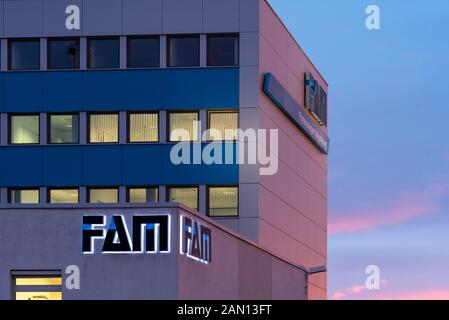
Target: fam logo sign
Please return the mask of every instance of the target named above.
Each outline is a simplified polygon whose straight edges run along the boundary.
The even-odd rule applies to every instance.
[[[212,259],[212,245],[211,229],[188,217],[180,216],[180,254],[185,255],[189,258],[206,264],[211,263]]]
[[[132,216],[132,239],[124,215],[112,215],[107,223],[106,215],[92,215],[83,217],[82,244],[82,250],[83,254],[96,254],[95,245],[100,243],[101,247],[100,252],[105,254],[122,253],[138,253],[145,254],[170,253],[170,215],[136,215]]]

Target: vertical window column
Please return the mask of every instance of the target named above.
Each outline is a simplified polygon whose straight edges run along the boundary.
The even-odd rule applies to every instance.
[[[88,123],[87,116],[88,118],[87,112],[80,112],[79,117],[79,134],[80,132],[79,140],[80,138],[79,143],[82,144],[87,144],[88,139],[87,137],[88,127]]]
[[[200,67],[206,67],[207,65],[207,35],[205,34],[201,34],[200,37]]]
[[[160,68],[166,68],[167,66],[167,39],[166,35],[161,35],[160,38],[160,49],[159,47],[160,53]]]
[[[8,68],[8,48],[7,39],[0,39],[0,71],[6,71]]]
[[[9,134],[8,129],[8,114],[6,113],[1,113],[0,116],[0,145],[5,146],[8,144],[8,138]]]
[[[87,38],[85,37],[81,37],[80,40],[80,69],[82,70],[86,70],[87,68]]]
[[[120,40],[120,45],[119,43],[120,49],[120,57],[119,55],[120,63],[120,68],[122,69],[126,69],[127,67],[127,37],[125,36],[121,36],[119,42]]]
[[[41,38],[40,41],[40,69],[44,71],[46,71],[48,67],[47,62],[47,38]]]
[[[47,114],[45,113],[40,113],[39,125],[40,135],[39,139],[41,145],[46,145],[47,143]]]
[[[198,207],[199,205],[198,211],[204,214],[206,214],[207,210],[207,189],[205,185],[199,185],[199,188],[198,193],[199,191],[198,198]]]

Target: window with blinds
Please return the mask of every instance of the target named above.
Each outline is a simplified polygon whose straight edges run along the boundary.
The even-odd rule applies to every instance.
[[[238,140],[239,115],[238,112],[209,112],[209,128],[208,140],[216,141],[223,140]]]
[[[169,192],[168,193],[170,202],[177,202],[185,205],[190,208],[197,210],[198,208],[198,188],[196,187],[184,187],[180,188],[169,188]]]
[[[89,143],[119,143],[119,128],[118,130],[119,122],[119,114],[90,114],[89,117],[90,130]]]
[[[208,202],[209,206],[208,211],[209,216],[214,217],[238,217],[238,187],[210,187],[209,189]]]
[[[129,142],[133,143],[154,142],[158,142],[158,113],[130,113],[129,116]]]
[[[198,141],[198,129],[199,131],[198,121],[199,117],[197,112],[190,113],[170,113],[169,120],[170,140],[171,142],[194,141]]]

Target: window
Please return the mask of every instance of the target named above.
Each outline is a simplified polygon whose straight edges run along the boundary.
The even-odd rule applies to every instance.
[[[239,62],[239,37],[235,35],[214,35],[212,36],[208,36],[207,43],[207,66],[238,66]]]
[[[128,64],[128,68],[155,68],[160,66],[159,57],[159,37],[135,37],[133,38],[128,38],[128,58],[127,56]]]
[[[80,69],[80,54],[79,39],[48,39],[48,69]]]
[[[10,144],[39,144],[39,115],[12,115],[10,118]]]
[[[119,124],[119,114],[89,114],[89,143],[118,143],[119,137],[118,138],[119,132],[118,126]]]
[[[177,202],[182,204],[190,208],[197,210],[198,208],[198,188],[196,187],[181,187],[179,188],[169,188],[168,195],[169,202]]]
[[[49,143],[54,144],[77,144],[79,141],[79,128],[79,116],[72,114],[68,114],[64,115],[49,115],[49,128],[50,126],[49,135]]]
[[[169,131],[170,133],[169,140],[173,142],[188,141],[198,141],[198,129],[199,131],[198,121],[199,117],[197,112],[193,112],[191,113],[170,113],[169,118]]]
[[[14,204],[39,204],[40,200],[40,190],[38,189],[10,189],[9,196],[9,203]]]
[[[212,111],[214,112],[209,112],[209,140],[238,140],[239,116],[238,112]]]
[[[148,188],[144,187],[131,187],[129,188],[128,189],[128,202],[133,203],[143,203],[154,202],[152,203],[158,202],[158,188],[156,187],[152,187]]]
[[[9,70],[40,70],[40,39],[21,39],[19,40],[10,40],[9,45]]]
[[[32,273],[24,272],[13,272],[14,300],[62,300],[62,278],[60,272],[48,272],[48,273],[40,271],[33,275]]]
[[[158,142],[158,113],[130,113],[128,121],[129,133],[129,142],[133,143],[142,142]]]
[[[76,187],[72,189],[50,189],[49,192],[49,202],[53,204],[69,204],[78,203],[79,201],[79,191]]]
[[[208,204],[208,215],[212,217],[238,217],[238,187],[209,187]]]
[[[120,51],[119,38],[94,38],[88,40],[88,69],[114,69],[120,67]]]
[[[169,67],[190,67],[199,66],[200,61],[199,54],[199,36],[179,36],[175,37],[167,37],[168,45],[167,56],[168,54],[167,62]]]
[[[92,188],[90,189],[89,190],[89,203],[118,203],[118,188]]]

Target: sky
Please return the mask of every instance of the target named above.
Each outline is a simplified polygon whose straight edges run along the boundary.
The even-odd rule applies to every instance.
[[[270,3],[329,84],[329,131],[331,146],[329,158],[328,299],[449,299],[449,101],[443,97],[449,93],[449,0],[315,0],[269,0]],[[381,30],[367,30],[365,8],[370,5],[377,5],[380,10]],[[369,289],[364,285],[367,278],[366,267],[371,265],[379,266],[381,283],[379,289]]]

